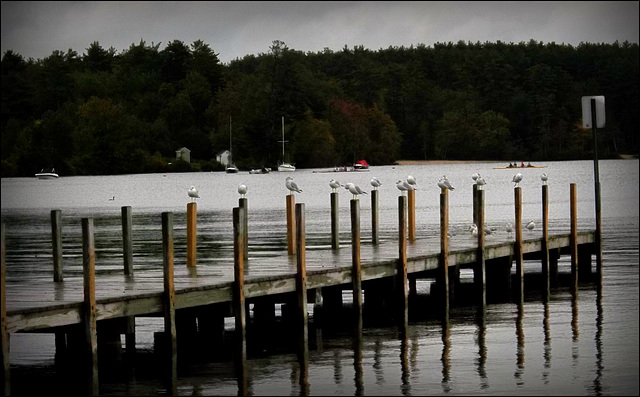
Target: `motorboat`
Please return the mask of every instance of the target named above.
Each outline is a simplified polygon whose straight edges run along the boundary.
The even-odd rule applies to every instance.
[[[353,169],[356,171],[367,171],[369,170],[369,166],[366,160],[359,160],[361,161],[357,161],[353,166]]]
[[[53,168],[50,172],[46,172],[43,168],[40,172],[35,174],[36,179],[54,179],[59,178],[59,176],[55,171]]]

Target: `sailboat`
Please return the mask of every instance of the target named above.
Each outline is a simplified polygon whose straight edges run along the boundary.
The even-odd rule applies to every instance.
[[[286,162],[285,161],[285,142],[289,142],[284,140],[284,115],[282,118],[282,141],[281,141],[283,146],[282,149],[282,158],[283,162],[278,165],[278,171],[283,172],[292,172],[296,170],[296,168],[293,164]]]
[[[238,173],[238,169],[232,161],[232,119],[230,116],[230,128],[229,126],[230,134],[230,144],[229,157],[229,161],[225,170],[227,174],[228,173]]]

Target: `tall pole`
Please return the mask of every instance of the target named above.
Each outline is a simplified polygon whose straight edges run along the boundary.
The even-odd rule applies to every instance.
[[[594,166],[595,203],[596,229],[596,262],[598,278],[601,280],[602,274],[602,245],[601,222],[601,208],[600,189],[599,172],[597,146],[597,127],[596,104],[595,98],[591,98],[590,102],[591,108],[591,121],[593,136]]]

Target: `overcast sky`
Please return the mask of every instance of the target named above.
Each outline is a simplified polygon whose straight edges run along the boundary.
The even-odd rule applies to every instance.
[[[98,41],[105,50],[113,46],[118,53],[143,40],[149,45],[160,43],[161,51],[170,41],[179,40],[188,45],[199,39],[208,44],[224,64],[247,54],[267,53],[273,40],[282,40],[290,49],[315,52],[328,48],[335,51],[360,45],[372,50],[391,47],[464,41],[517,43],[532,40],[577,45],[581,42],[612,43],[617,40],[638,43],[639,27],[639,2],[596,2],[590,1],[568,2],[344,2],[169,2],[59,2],[2,1],[1,18],[1,54],[10,49],[26,58],[41,59],[51,55],[52,51],[73,49],[82,55],[93,41]]]

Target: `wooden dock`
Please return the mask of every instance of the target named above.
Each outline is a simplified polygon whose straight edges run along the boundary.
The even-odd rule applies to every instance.
[[[363,307],[375,311],[382,308],[400,321],[407,322],[408,296],[414,293],[417,279],[433,279],[431,294],[437,294],[438,308],[419,308],[415,310],[439,310],[447,315],[450,304],[455,304],[461,269],[473,269],[473,302],[483,306],[489,302],[508,299],[522,302],[524,291],[524,260],[530,257],[540,261],[536,269],[527,269],[542,273],[544,297],[548,297],[549,287],[557,277],[558,259],[563,253],[571,256],[571,289],[577,292],[578,275],[601,281],[601,267],[592,272],[591,257],[599,254],[595,230],[577,231],[575,184],[571,184],[571,232],[549,235],[547,185],[542,185],[543,233],[530,238],[522,229],[522,199],[520,187],[514,188],[515,223],[513,236],[485,239],[484,224],[484,192],[474,186],[474,219],[478,229],[478,236],[452,239],[448,236],[448,191],[444,188],[440,194],[440,235],[420,236],[415,234],[414,191],[398,198],[398,238],[396,242],[378,243],[378,230],[372,230],[373,244],[361,244],[359,199],[350,200],[351,245],[338,246],[337,229],[331,228],[335,240],[329,249],[305,250],[304,203],[296,204],[293,195],[287,196],[288,247],[286,251],[269,257],[253,257],[247,249],[247,199],[243,198],[233,210],[234,239],[234,256],[227,266],[234,271],[221,272],[218,266],[198,266],[196,252],[196,204],[190,202],[188,211],[187,266],[174,267],[173,213],[162,213],[163,266],[133,273],[131,250],[131,207],[122,207],[123,249],[123,273],[96,274],[93,218],[82,218],[83,277],[64,278],[61,266],[60,211],[51,211],[54,279],[46,280],[41,278],[15,286],[5,284],[5,225],[2,226],[2,349],[5,396],[10,394],[9,339],[11,332],[48,332],[56,334],[56,348],[78,347],[89,368],[89,394],[98,394],[97,369],[97,345],[106,341],[118,344],[121,333],[127,336],[127,350],[135,348],[135,316],[162,316],[165,322],[164,337],[175,375],[176,343],[183,335],[190,336],[197,317],[197,327],[214,338],[224,333],[224,317],[235,317],[239,363],[246,362],[246,332],[248,303],[253,303],[253,319],[273,319],[275,303],[283,303],[299,328],[301,352],[307,349],[307,303],[321,305],[325,311],[342,305],[342,290],[352,290],[355,313],[361,320]],[[337,206],[332,206],[331,222],[337,222]],[[510,270],[515,263],[515,278]]]

